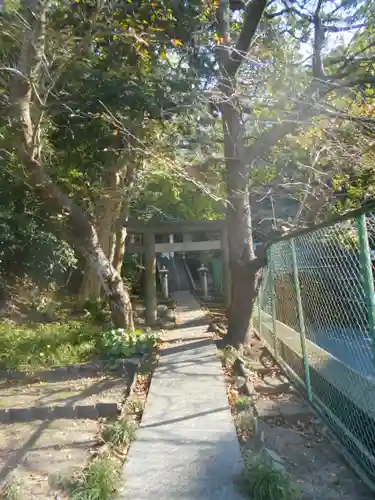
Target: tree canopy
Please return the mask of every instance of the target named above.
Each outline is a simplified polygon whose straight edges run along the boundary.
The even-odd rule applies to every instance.
[[[0,259],[1,275],[28,273],[38,255],[27,249],[37,242],[39,251],[57,262],[48,269],[70,270],[78,266],[83,273],[82,295],[97,296],[102,288],[111,304],[114,322],[118,325],[130,324],[131,308],[121,277],[127,219],[228,219],[233,291],[229,328],[243,341],[251,309],[243,305],[244,287],[251,287],[255,298],[259,284],[258,273],[264,262],[253,248],[254,227],[270,242],[275,234],[318,222],[331,213],[340,213],[371,198],[374,193],[374,158],[375,68],[374,63],[375,29],[375,6],[373,0],[279,0],[220,0],[191,1],[155,0],[51,2],[47,0],[5,0],[0,15],[0,161],[1,169],[0,236],[4,244]],[[15,272],[10,263],[14,259],[22,259],[25,265]],[[42,275],[53,279],[46,268]]]

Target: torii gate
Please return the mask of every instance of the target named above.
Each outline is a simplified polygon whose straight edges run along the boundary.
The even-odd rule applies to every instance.
[[[225,303],[228,308],[230,301],[230,279],[229,254],[227,224],[226,220],[205,221],[152,222],[146,223],[134,221],[128,221],[125,225],[127,229],[128,235],[137,234],[142,236],[142,243],[138,244],[131,243],[129,236],[125,248],[127,253],[144,253],[145,278],[145,292],[146,322],[150,325],[154,324],[157,318],[156,287],[156,253],[184,252],[197,251],[222,250],[223,283]],[[155,243],[155,234],[182,234],[183,242]],[[204,233],[220,233],[220,239],[215,239],[192,241],[192,234],[201,232]]]

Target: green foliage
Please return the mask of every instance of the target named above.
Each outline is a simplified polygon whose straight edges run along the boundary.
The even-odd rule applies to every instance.
[[[129,288],[129,289],[134,285],[141,282],[141,274],[142,274],[139,260],[139,256],[133,254],[132,255],[125,253],[125,254],[121,271],[124,281]]]
[[[236,359],[237,356],[235,351],[230,347],[226,347],[226,348],[219,350],[218,349],[218,354],[219,358],[225,366],[230,365],[232,365]]]
[[[95,323],[102,324],[110,324],[110,313],[105,307],[105,303],[101,300],[88,299],[81,305],[89,314],[91,318]]]
[[[255,429],[256,424],[253,413],[251,408],[247,404],[247,408],[239,414],[237,421],[237,426],[242,436],[246,439],[250,437]]]
[[[108,4],[98,15],[95,24],[91,27],[93,51],[88,51],[87,57],[73,60],[59,80],[56,92],[60,100],[60,105],[52,108],[54,127],[50,129],[49,137],[57,165],[52,173],[60,185],[97,217],[96,199],[106,195],[109,171],[119,162],[132,165],[137,173],[137,183],[132,186],[132,194],[141,192],[149,171],[155,170],[155,163],[169,164],[181,135],[179,121],[174,119],[194,100],[193,83],[199,81],[199,73],[192,79],[186,77],[187,69],[178,64],[189,52],[184,47],[184,39],[190,40],[189,30],[200,26],[199,13],[201,3],[193,1],[177,8],[173,2],[160,3],[149,1],[135,6],[128,4],[121,6]],[[55,12],[50,24],[58,31],[62,29],[76,38],[83,37],[84,27],[81,21],[88,18],[91,13],[86,2],[79,2],[70,10],[61,5]],[[103,35],[102,24],[111,25],[111,29]],[[66,53],[75,52],[66,39]],[[176,57],[176,63],[165,61],[168,56]]]
[[[150,173],[145,188],[138,198],[133,203],[133,211],[138,217],[146,219],[165,220],[214,220],[222,217],[222,205],[219,200],[225,198],[225,183],[224,185],[221,169],[216,172],[215,179],[209,180],[203,177],[199,181],[204,185],[216,185],[213,194],[215,196],[210,196],[202,190],[197,187],[194,183],[182,178],[178,171],[169,176],[165,168]],[[176,158],[176,162],[181,161]]]
[[[117,447],[129,445],[135,439],[135,435],[136,429],[135,422],[126,417],[123,417],[114,423],[108,424],[105,426],[101,434],[104,441],[109,442]]]
[[[24,185],[18,180],[13,177],[6,171],[0,169],[0,274],[4,279],[21,278],[26,276],[34,282],[37,287],[47,288],[51,285],[63,285],[69,275],[77,266],[77,260],[72,249],[65,241],[62,233],[57,237],[59,224],[53,219],[49,219],[48,214],[41,209],[34,196],[27,192]]]
[[[250,398],[246,396],[241,396],[243,397],[238,397],[235,401],[235,407],[239,410],[243,410],[247,409],[250,405]]]
[[[22,486],[18,478],[12,477],[14,478],[9,479],[5,484],[0,490],[0,500],[21,500],[22,488]]]
[[[92,460],[76,479],[70,489],[69,496],[69,500],[113,500],[118,484],[120,477],[120,466],[118,462],[107,456],[105,456]]]
[[[101,325],[91,320],[85,318],[81,320],[67,320],[63,323],[52,323],[25,325],[14,325],[10,323],[0,323],[0,369],[31,371],[69,364],[88,362],[95,355],[103,355],[113,360],[147,352],[157,345],[160,336],[154,332],[145,332],[138,330],[134,332],[128,332],[121,329],[104,331]]]
[[[265,457],[248,454],[245,457],[244,471],[242,478],[242,484],[244,491],[250,500],[300,500],[300,495],[298,490],[287,473],[275,468],[270,460]]]
[[[140,330],[137,330],[133,332],[124,330],[125,329],[114,329],[104,332],[100,340],[100,345],[104,352],[111,358],[119,359],[118,358],[130,357],[137,354],[142,354],[149,351],[158,344],[160,338],[158,334],[154,332],[144,332]]]
[[[6,323],[0,324],[0,365],[2,369],[30,371],[68,364],[86,362],[97,352],[97,338],[100,333],[100,327],[93,323],[85,321],[71,321],[64,324],[56,323],[29,325],[14,325]]]
[[[108,178],[116,165],[121,165],[121,178],[126,178],[130,165],[136,172],[128,186],[121,186],[121,195],[127,204],[131,198],[132,216],[145,219],[215,219],[223,216],[225,209],[225,172],[221,123],[208,109],[214,99],[223,100],[216,86],[219,76],[216,55],[221,36],[217,31],[215,7],[195,0],[187,2],[147,2],[105,3],[95,9],[92,2],[53,3],[47,8],[46,62],[40,80],[46,83],[34,97],[35,117],[38,113],[38,103],[44,101],[42,121],[43,155],[48,173],[65,194],[82,206],[95,222],[102,216],[99,200],[108,199],[110,184]],[[374,195],[373,159],[365,143],[357,139],[365,133],[354,122],[340,131],[342,121],[325,118],[311,125],[306,133],[297,132],[251,163],[250,177],[256,222],[276,215],[285,218],[285,205],[274,203],[265,216],[257,214],[258,201],[269,202],[269,196],[293,199],[292,215],[307,191],[311,194],[301,218],[316,220],[333,211],[340,212]],[[11,90],[14,74],[3,70],[0,83],[0,105],[5,111],[0,119],[1,160],[0,183],[0,276],[27,275],[39,285],[61,283],[78,264],[71,249],[65,242],[68,238],[70,221],[66,213],[51,214],[23,183],[23,171],[15,156],[11,123]],[[301,49],[311,41],[313,25],[310,19],[308,1],[305,13],[297,16],[293,10],[282,9],[283,15],[277,15],[278,4],[267,5],[268,16],[264,16],[251,46],[251,53],[240,67],[235,92],[243,109],[246,140],[249,146],[265,131],[274,125],[295,119],[284,115],[300,100],[301,93],[311,80],[311,70],[301,59]],[[366,48],[374,39],[374,16],[369,2],[345,2],[337,8],[329,1],[322,12],[327,44],[323,59],[346,54],[348,65],[343,67],[357,78],[373,74],[372,47]],[[25,29],[19,14],[12,12],[18,2],[7,0],[5,9],[0,16],[0,55],[2,68],[18,68],[20,43]],[[328,107],[360,117],[373,117],[374,85],[363,83],[358,90],[333,95]],[[332,43],[330,29],[337,23],[350,24],[348,20],[367,24],[352,39],[350,44]],[[230,18],[232,40],[237,41],[244,17],[241,7]],[[136,275],[134,267],[127,261],[123,272],[129,283]],[[327,64],[327,76],[340,72],[341,61]],[[332,177],[338,201],[326,196]],[[318,214],[310,208],[318,203],[322,205]],[[361,153],[359,158],[353,146],[359,144]],[[119,211],[117,206],[113,211],[115,220]],[[277,190],[281,185],[289,185],[288,189]],[[315,162],[317,151],[321,158]]]
[[[121,187],[121,198],[136,197],[148,184],[148,173],[155,170],[155,164],[167,166],[163,174],[170,172],[176,147],[185,132],[188,119],[190,128],[194,129],[185,109],[193,104],[195,85],[200,83],[200,74],[208,71],[201,63],[192,72],[184,62],[192,59],[189,43],[192,31],[198,35],[202,28],[201,2],[194,0],[183,5],[148,1],[136,5],[129,2],[121,5],[106,3],[94,10],[92,3],[84,1],[71,4],[55,3],[47,8],[47,30],[46,59],[53,62],[44,68],[49,90],[48,98],[41,93],[39,101],[46,99],[41,127],[44,156],[48,173],[64,193],[85,209],[96,222],[102,214],[99,200],[107,199],[110,174],[115,166],[120,165],[122,178],[126,177],[126,169],[131,166],[135,172],[136,182],[130,182],[129,192]],[[9,176],[7,184],[0,178],[0,238],[4,243],[0,251],[0,275],[13,271],[22,276],[26,273],[34,280],[43,285],[56,281],[56,274],[63,280],[77,264],[71,251],[64,242],[69,239],[70,221],[66,213],[51,214],[23,183],[23,171],[14,152],[14,135],[6,112],[0,119],[0,129],[2,173],[7,169]],[[17,67],[19,43],[24,34],[24,27],[10,5],[0,16],[0,59],[3,67]],[[6,110],[11,98],[11,74],[3,71],[0,82],[0,103]],[[186,117],[180,122],[174,119],[183,113]],[[125,273],[135,271],[126,267]]]

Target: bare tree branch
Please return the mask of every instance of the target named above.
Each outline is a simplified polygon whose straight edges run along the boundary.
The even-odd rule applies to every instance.
[[[283,120],[261,134],[257,139],[245,152],[247,162],[249,166],[258,158],[259,158],[269,151],[276,143],[287,135],[293,133],[304,123],[308,123],[310,119],[318,114],[321,109],[317,106],[317,102],[322,95],[326,95],[331,87],[320,81],[314,80],[303,98],[293,108],[289,114],[294,118],[285,122]]]
[[[326,59],[326,63],[329,64],[335,64],[342,63],[342,68],[341,66],[340,71],[344,70],[346,66],[357,60],[358,57],[369,49],[375,46],[375,41],[374,41],[349,56],[350,55],[346,55],[331,57],[327,57]]]
[[[265,18],[269,19],[273,19],[277,17],[280,17],[287,13],[291,13],[291,9],[287,8],[283,9],[281,11],[275,12],[269,13],[271,12],[265,12],[264,14]]]
[[[267,4],[267,0],[248,0],[244,15],[244,22],[236,46],[231,50],[230,58],[225,65],[226,72],[231,76],[235,75],[241,63],[246,57],[258,26],[264,11]]]
[[[321,16],[320,14],[323,2],[323,0],[318,0],[317,6],[315,11],[313,20],[314,28],[314,33],[313,56],[313,74],[315,78],[324,78],[325,74],[324,69],[321,53],[324,45],[325,38],[325,34],[324,29],[321,22]]]
[[[340,26],[323,26],[323,28],[325,32],[336,33],[344,32],[353,30],[358,29],[365,28],[366,26],[366,24],[364,22],[363,24],[353,25],[338,27]]]
[[[286,12],[291,13],[303,19],[309,20],[311,22],[313,18],[313,17],[310,13],[306,13],[302,12],[295,7],[294,5],[290,5],[287,1],[288,0],[282,0],[282,2],[285,7]],[[298,5],[298,2],[294,2],[292,3],[297,3],[298,7],[303,10],[304,6],[305,5]]]
[[[220,42],[217,48],[218,58],[217,58],[223,69],[229,58],[231,42],[230,31],[230,5],[229,0],[220,0],[219,6],[216,12],[216,17]]]

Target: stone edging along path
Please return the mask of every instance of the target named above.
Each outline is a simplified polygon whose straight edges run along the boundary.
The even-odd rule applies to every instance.
[[[62,406],[40,407],[18,408],[10,408],[0,409],[0,423],[8,423],[24,422],[36,420],[74,419],[87,419],[96,420],[102,417],[109,417],[117,415],[120,410],[120,405],[117,403],[98,403],[94,405],[76,405],[72,406],[68,405]]]
[[[4,379],[8,381],[20,381],[26,383],[32,383],[36,381],[53,382],[70,380],[74,378],[99,376],[108,373],[116,374],[129,377],[131,381],[130,386],[132,387],[135,383],[137,372],[148,355],[144,355],[128,359],[123,359],[118,361],[118,365],[116,369],[108,369],[108,361],[102,360],[91,363],[69,365],[48,370],[39,371],[31,374],[14,371],[0,370],[0,379]],[[99,402],[94,404],[73,404],[42,406],[35,406],[24,408],[10,407],[0,408],[0,423],[8,424],[18,422],[24,422],[38,420],[73,419],[87,419],[96,420],[100,418],[117,416],[121,410],[121,402]]]

